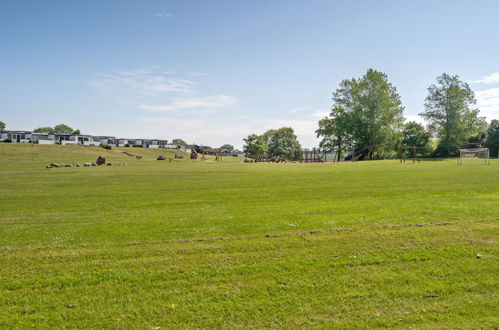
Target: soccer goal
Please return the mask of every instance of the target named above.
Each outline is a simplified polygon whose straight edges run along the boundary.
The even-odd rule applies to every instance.
[[[473,148],[471,149],[459,149],[459,156],[458,163],[459,165],[472,164],[481,164],[490,165],[489,148]]]

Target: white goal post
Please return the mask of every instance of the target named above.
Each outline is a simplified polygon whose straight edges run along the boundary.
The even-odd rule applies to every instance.
[[[465,163],[482,163],[486,165],[490,165],[489,149],[487,148],[472,148],[468,149],[459,149],[459,156],[458,163],[459,165],[463,165]]]

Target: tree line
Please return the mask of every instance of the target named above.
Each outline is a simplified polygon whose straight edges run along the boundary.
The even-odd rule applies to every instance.
[[[78,129],[74,129],[69,126],[65,124],[59,124],[52,127],[39,127],[33,130],[34,133],[56,134],[70,134],[68,135],[74,134],[78,135],[81,134],[80,130]],[[4,131],[6,129],[6,125],[4,122],[0,121],[0,131]]]
[[[59,124],[52,127],[40,127],[33,130],[34,133],[58,134],[66,134],[73,135],[73,134],[77,135],[81,134],[80,130],[78,129],[74,129],[71,127],[65,124]]]
[[[261,135],[253,134],[244,139],[245,143],[243,149],[244,153],[255,160],[259,161],[263,159],[281,159],[298,160],[301,156],[301,146],[297,139],[293,129],[290,127],[283,127],[278,129],[272,129],[267,131]]]
[[[406,123],[403,115],[404,107],[396,88],[389,82],[386,74],[370,68],[362,77],[343,80],[333,94],[333,105],[329,115],[318,122],[317,137],[321,139],[319,146],[324,151],[341,150],[358,150],[367,146],[373,146],[388,156],[395,156],[401,146],[416,146],[419,155],[427,157],[445,157],[456,156],[460,147],[488,147],[492,156],[497,156],[499,145],[499,121],[495,119],[488,125],[484,117],[480,116],[475,96],[468,84],[460,80],[459,76],[444,73],[437,78],[436,83],[428,87],[428,94],[424,103],[424,110],[420,115],[428,123],[427,127],[413,121]],[[247,155],[255,159],[269,157],[285,157],[289,159],[297,159],[299,145],[298,141],[291,144],[281,140],[279,135],[270,140],[266,137],[272,130],[260,136],[253,134],[244,139],[245,145],[244,150]],[[285,128],[294,134],[291,128]]]
[[[388,153],[394,153],[401,145],[418,147],[418,152],[425,156],[444,157],[455,156],[459,148],[467,146],[474,147],[487,146],[496,154],[499,147],[493,143],[497,124],[494,120],[489,126],[476,107],[476,100],[473,92],[467,83],[462,81],[455,75],[443,74],[437,78],[437,82],[429,87],[423,110],[420,114],[427,123],[427,128],[416,122],[404,123],[403,113],[404,109],[396,89],[388,80],[386,74],[370,69],[362,78],[342,80],[339,87],[333,94],[333,106],[329,116],[319,121],[317,136],[321,138],[320,147],[327,149],[357,149],[367,146],[376,146]]]

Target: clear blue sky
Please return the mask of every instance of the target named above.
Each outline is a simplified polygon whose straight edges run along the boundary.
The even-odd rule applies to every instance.
[[[331,107],[331,95],[342,79],[361,76],[369,67],[385,72],[401,94],[407,117],[412,119],[422,110],[427,87],[443,72],[460,75],[476,92],[480,108],[488,120],[499,117],[499,1],[382,1],[255,0],[249,1],[125,1],[48,1],[0,0],[0,118],[10,129],[25,129],[67,123],[85,133],[126,137],[184,138],[189,142],[209,144],[215,146],[228,143],[241,147],[243,137],[252,132],[260,133],[269,128],[288,126],[295,128],[303,145],[309,147],[317,144],[314,134],[318,120]]]

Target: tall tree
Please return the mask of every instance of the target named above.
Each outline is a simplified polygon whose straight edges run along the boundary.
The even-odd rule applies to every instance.
[[[316,131],[317,137],[322,139],[319,144],[320,148],[328,151],[338,149],[351,148],[353,142],[349,127],[350,123],[348,115],[342,107],[333,107],[328,117],[319,120],[319,127]],[[336,154],[339,162],[341,155],[341,151]]]
[[[245,143],[243,149],[244,153],[248,156],[258,161],[263,158],[267,156],[267,145],[263,137],[256,134],[250,134],[247,138],[243,139]]]
[[[426,155],[430,154],[431,150],[431,139],[432,135],[430,131],[426,130],[424,126],[414,121],[411,121],[404,125],[402,133],[402,139],[401,144],[405,146],[414,146],[419,148],[418,152]]]
[[[478,117],[480,111],[475,107],[476,100],[473,92],[467,83],[461,81],[457,75],[453,76],[445,73],[437,78],[437,84],[432,84],[428,89],[428,95],[425,100],[425,111],[420,115],[428,121],[430,130],[438,136],[439,140],[439,144],[436,151],[436,156],[452,156],[457,154],[457,150],[465,143],[470,136],[478,134],[484,127],[485,119]]]
[[[54,132],[54,128],[50,127],[40,127],[33,130],[34,133],[40,133],[53,134]]]
[[[55,126],[54,127],[54,132],[58,134],[74,134],[75,130],[69,126],[65,124],[59,124]]]
[[[395,87],[388,82],[387,75],[373,69],[369,69],[363,77],[344,80],[340,83],[340,87],[333,93],[334,108],[339,108],[343,109],[346,122],[339,126],[348,129],[354,147],[359,148],[366,146],[377,146],[383,149],[393,149],[399,139],[400,131],[404,121],[403,112],[404,108]]]
[[[224,149],[228,151],[231,152],[235,149],[233,145],[229,144],[225,144],[223,145],[219,148]]]
[[[493,119],[495,120],[492,120],[487,130],[487,137],[485,141],[485,147],[489,148],[490,156],[492,157],[496,157],[498,156],[499,148],[499,120]]]
[[[297,139],[293,129],[290,127],[283,127],[276,130],[270,130],[262,135],[267,138],[268,151],[269,157],[274,158],[289,159],[294,160],[299,159],[301,151],[301,146]]]
[[[5,130],[6,126],[6,124],[4,122],[0,121],[0,131],[1,131]]]
[[[187,142],[182,139],[178,138],[174,139],[173,139],[171,143],[174,145],[182,146],[186,146],[188,145]]]

